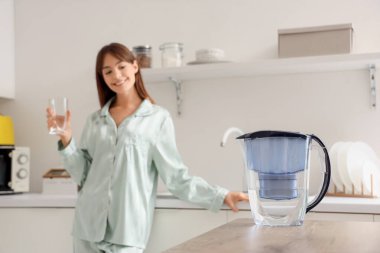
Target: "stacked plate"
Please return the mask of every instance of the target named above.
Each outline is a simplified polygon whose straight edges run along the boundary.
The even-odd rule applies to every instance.
[[[194,64],[201,64],[216,63],[220,63],[227,62],[225,59],[225,54],[223,50],[221,49],[215,48],[212,48],[208,49],[202,49],[195,51],[196,59],[197,60],[187,63],[191,65]]]
[[[337,142],[330,148],[330,155],[332,171],[331,175],[333,183],[337,188],[338,192],[352,193],[353,186],[355,193],[360,194],[368,195],[372,192],[374,196],[380,196],[380,162],[376,154],[370,146],[363,142]]]

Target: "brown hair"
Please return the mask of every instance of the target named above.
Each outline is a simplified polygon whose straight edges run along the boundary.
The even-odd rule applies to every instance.
[[[115,96],[115,92],[110,89],[105,82],[103,76],[102,71],[104,59],[106,54],[110,54],[120,60],[125,61],[132,64],[136,59],[132,52],[125,46],[119,43],[111,43],[111,44],[104,46],[98,53],[96,61],[96,78],[98,94],[100,106],[103,107],[111,98]],[[151,103],[155,103],[153,99],[149,95],[144,85],[140,70],[140,66],[135,76],[135,86],[138,96],[142,99],[148,99]]]

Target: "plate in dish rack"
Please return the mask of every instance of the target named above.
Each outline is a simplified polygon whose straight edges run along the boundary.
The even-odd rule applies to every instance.
[[[342,192],[343,190],[343,183],[341,179],[339,174],[338,161],[338,152],[339,148],[343,145],[343,142],[337,142],[331,147],[330,151],[331,167],[331,177],[334,184],[337,188],[338,192]]]
[[[346,192],[349,191],[352,187],[352,182],[349,176],[347,168],[347,152],[350,147],[351,147],[352,143],[353,142],[344,142],[338,151],[338,157],[337,155],[338,161],[338,170],[339,174],[344,186],[345,186]]]
[[[355,142],[349,149],[347,155],[347,168],[348,174],[355,188],[359,193],[363,184],[364,190],[366,194],[373,192],[375,195],[379,195],[379,182],[378,184],[380,169],[380,164],[376,154],[370,146],[363,142]]]
[[[350,178],[355,188],[355,191],[360,192],[362,191],[362,183],[364,183],[363,166],[363,165],[367,159],[368,161],[368,156],[367,152],[365,152],[360,144],[361,143],[354,142],[350,147],[347,152],[347,171]],[[369,192],[369,188],[366,187],[365,191]]]
[[[373,194],[373,196],[380,196],[380,183],[379,185],[380,173],[379,168],[375,163],[368,160],[366,160],[362,167],[363,175],[362,173],[362,178],[364,189],[368,192],[363,192],[366,194]]]

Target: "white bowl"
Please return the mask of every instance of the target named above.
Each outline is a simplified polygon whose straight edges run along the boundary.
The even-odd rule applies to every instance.
[[[204,62],[221,61],[224,59],[225,55],[224,51],[221,49],[215,48],[212,48],[208,49],[201,49],[196,51],[196,61],[199,62]]]

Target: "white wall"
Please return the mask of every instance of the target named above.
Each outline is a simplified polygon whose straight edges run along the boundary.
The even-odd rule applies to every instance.
[[[13,98],[15,95],[15,91],[14,87],[15,81],[15,53],[14,18],[14,4],[13,0],[0,0],[0,38],[0,83],[1,95],[7,98]]]
[[[32,157],[32,191],[41,192],[41,176],[48,168],[60,166],[61,162],[56,151],[56,138],[47,134],[45,119],[45,108],[49,97],[61,94],[69,97],[73,116],[74,137],[79,137],[86,115],[98,108],[94,71],[96,53],[104,44],[115,41],[121,42],[131,47],[140,44],[151,44],[154,49],[154,67],[160,67],[158,45],[165,42],[179,41],[185,44],[185,62],[194,60],[194,51],[201,48],[216,47],[224,49],[230,61],[244,61],[277,57],[277,29],[352,22],[355,30],[355,53],[380,51],[380,14],[380,1],[332,0],[310,1],[290,0],[286,1],[218,0],[187,1],[183,0],[142,0],[136,1],[108,0],[15,0],[16,57],[16,97],[14,101],[0,99],[0,111],[14,118],[17,145],[31,147]],[[153,97],[172,112],[177,130],[178,146],[192,174],[200,175],[212,183],[217,183],[232,189],[241,189],[242,162],[237,145],[231,143],[224,149],[219,148],[219,143],[225,129],[235,125],[246,131],[265,129],[280,129],[313,133],[321,137],[329,147],[337,140],[362,140],[367,142],[376,150],[380,150],[379,111],[370,111],[368,74],[365,70],[337,73],[305,74],[191,82],[185,83],[184,94],[183,117],[177,118],[174,90],[171,84],[147,85]]]

